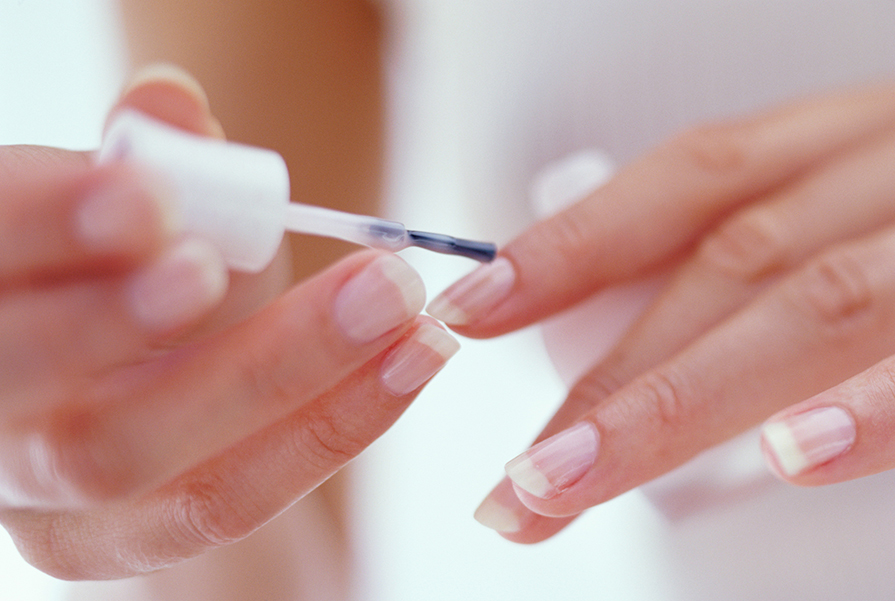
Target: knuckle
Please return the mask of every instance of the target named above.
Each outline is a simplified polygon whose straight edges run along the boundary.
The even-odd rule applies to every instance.
[[[301,456],[307,464],[315,469],[322,475],[327,476],[355,457],[369,444],[359,436],[349,421],[327,409],[312,408],[304,414],[296,435],[294,453]]]
[[[170,524],[169,531],[178,549],[171,552],[185,558],[206,549],[222,546],[242,539],[255,529],[256,523],[244,512],[239,504],[231,501],[222,491],[224,486],[223,482],[214,482],[205,478],[193,482],[180,488],[176,494],[171,496],[165,509],[166,521]]]
[[[694,402],[691,388],[680,375],[670,371],[654,370],[644,375],[639,381],[638,385],[641,401],[645,406],[647,414],[653,416],[661,430],[680,430],[692,425],[692,417]]]
[[[788,265],[790,253],[787,243],[788,238],[781,230],[779,221],[772,218],[760,209],[733,217],[703,240],[696,253],[696,261],[712,272],[719,273],[747,283],[754,283],[783,269]]]
[[[839,249],[819,257],[796,276],[789,289],[789,295],[798,310],[820,326],[827,335],[836,338],[844,338],[867,325],[880,313],[880,305],[872,281],[871,275],[862,261],[850,251]]]
[[[609,369],[597,368],[584,376],[574,385],[569,395],[569,402],[574,401],[582,408],[582,412],[621,389],[625,382]]]
[[[884,416],[889,419],[895,417],[895,408],[893,408],[893,399],[895,399],[895,362],[888,360],[873,366],[868,373],[867,379],[862,391],[863,397],[872,408],[872,413],[877,416]]]
[[[731,123],[712,123],[689,129],[671,140],[668,150],[688,167],[706,175],[730,176],[744,172],[749,162],[749,155],[747,143],[747,131],[742,125]]]

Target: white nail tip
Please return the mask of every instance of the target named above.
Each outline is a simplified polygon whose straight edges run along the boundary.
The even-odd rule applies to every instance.
[[[850,414],[840,407],[825,407],[794,415],[782,420],[768,422],[763,429],[765,448],[772,458],[772,467],[778,468],[783,476],[792,477],[830,461],[851,448],[856,438],[856,425]]]
[[[541,471],[532,459],[525,455],[523,455],[507,464],[506,471],[509,477],[513,480],[514,484],[529,493],[540,498],[545,498],[552,495],[556,492],[553,485]]]
[[[436,325],[423,325],[406,341],[399,346],[389,355],[384,364],[381,378],[384,385],[395,395],[401,396],[411,393],[436,374],[459,349],[460,345],[452,336]]]
[[[808,465],[807,458],[801,450],[790,429],[784,423],[768,423],[763,430],[763,437],[781,471],[787,476],[793,476],[802,472]]]
[[[474,519],[484,526],[498,532],[509,533],[513,533],[518,532],[522,529],[522,525],[518,515],[512,509],[501,504],[492,497],[488,496],[482,503],[476,511],[474,515]]]

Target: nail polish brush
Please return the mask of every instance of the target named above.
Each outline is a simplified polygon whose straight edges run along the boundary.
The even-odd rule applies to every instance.
[[[397,251],[414,246],[441,253],[463,256],[485,262],[492,260],[497,252],[495,244],[467,240],[439,234],[406,229],[401,223],[370,216],[358,215],[290,201],[288,173],[284,159],[275,151],[191,134],[131,110],[118,113],[108,128],[98,155],[98,162],[127,161],[161,175],[171,187],[176,205],[187,230],[200,234],[216,244],[231,268],[251,272],[261,271],[273,259],[286,231],[331,237],[371,247]]]

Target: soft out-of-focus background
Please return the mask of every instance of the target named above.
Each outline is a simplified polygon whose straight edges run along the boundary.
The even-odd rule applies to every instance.
[[[114,0],[1,0],[0,5],[0,144],[23,143],[53,145],[80,149],[91,148],[97,144],[105,112],[117,94],[123,75],[126,61],[118,28]]]
[[[655,516],[639,496],[601,508],[557,540],[535,547],[515,547],[473,521],[471,513],[500,477],[502,464],[525,446],[562,396],[562,387],[541,349],[538,331],[530,330],[493,342],[463,341],[464,348],[398,424],[359,461],[356,518],[364,567],[358,587],[368,599],[385,600],[569,599],[588,591],[589,598],[616,598],[613,588],[655,599],[660,575],[648,576],[636,568],[644,561],[639,544]],[[0,0],[0,144],[41,144],[77,149],[93,149],[98,143],[105,113],[115,98],[126,76],[127,64],[113,0]],[[0,532],[0,599],[15,601],[63,600],[67,586],[28,566],[18,555],[5,532]],[[461,211],[453,211],[443,199],[429,198],[413,207],[413,216],[394,215],[416,226],[448,232],[487,234],[488,224],[471,226]],[[431,295],[474,266],[465,260],[407,251],[406,257],[422,272]],[[582,554],[580,543],[595,536],[616,542]],[[619,517],[641,515],[639,528]]]

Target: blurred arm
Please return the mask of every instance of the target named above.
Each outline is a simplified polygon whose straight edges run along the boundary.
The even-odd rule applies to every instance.
[[[290,170],[294,200],[364,213],[376,212],[380,182],[382,123],[380,48],[380,17],[375,8],[363,0],[288,0],[260,3],[237,0],[192,1],[188,0],[120,0],[134,67],[161,61],[177,63],[193,73],[209,94],[212,111],[221,121],[230,139],[275,149],[285,157]],[[304,277],[351,248],[341,243],[307,237],[295,238],[296,277]]]

